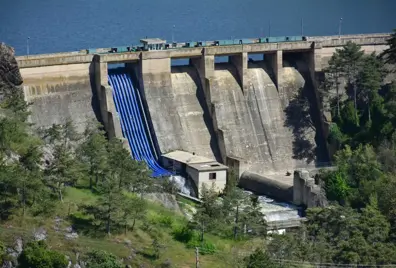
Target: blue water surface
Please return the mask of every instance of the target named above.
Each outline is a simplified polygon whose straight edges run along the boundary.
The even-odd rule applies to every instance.
[[[250,37],[256,37],[268,34],[271,23],[271,35],[299,35],[301,31],[301,18],[304,22],[304,35],[329,35],[338,34],[339,21],[342,16],[342,32],[347,34],[379,32],[388,32],[396,27],[396,17],[394,13],[396,6],[395,0],[246,0],[153,0],[147,1],[125,0],[0,0],[0,40],[14,46],[18,55],[26,54],[28,36],[30,53],[35,54],[77,50],[88,48],[118,46],[138,43],[139,38],[156,37],[171,40],[173,34],[175,41],[207,40]]]

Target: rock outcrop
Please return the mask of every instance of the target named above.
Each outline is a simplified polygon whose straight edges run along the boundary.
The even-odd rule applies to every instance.
[[[0,43],[0,88],[3,94],[4,90],[11,89],[15,87],[20,86],[23,82],[21,74],[20,74],[17,62],[15,58],[15,53],[13,48],[3,43]]]

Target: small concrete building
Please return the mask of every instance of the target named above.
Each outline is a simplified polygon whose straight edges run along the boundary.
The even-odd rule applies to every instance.
[[[157,38],[150,38],[146,39],[142,39],[139,41],[143,44],[143,48],[145,51],[156,50],[162,50],[165,48],[166,40],[164,40]]]
[[[227,177],[227,173],[228,167],[218,162],[208,158],[200,156],[195,155],[195,154],[183,151],[174,151],[162,155],[163,165],[167,168],[173,169],[175,171],[179,174],[183,175],[191,179],[195,184],[198,195],[203,184],[207,184],[207,187],[211,187],[213,182],[218,192],[223,191],[226,185]]]

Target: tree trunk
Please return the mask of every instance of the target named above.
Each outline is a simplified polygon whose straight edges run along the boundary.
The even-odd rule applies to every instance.
[[[355,116],[355,121],[356,125],[359,125],[358,118],[357,103],[357,89],[355,83],[353,84],[354,96],[354,100]]]
[[[336,86],[337,102],[337,115],[340,119],[340,104],[339,89],[339,81],[338,72],[336,75]]]
[[[59,186],[58,191],[59,197],[61,202],[63,203],[63,198],[61,186]]]
[[[201,228],[201,236],[200,239],[202,243],[204,239],[204,224],[202,221]]]
[[[106,231],[109,236],[110,234],[110,222],[111,218],[110,213],[110,209],[109,207],[107,220],[106,227]]]
[[[26,197],[25,190],[25,178],[23,181],[23,185],[22,198],[23,214],[23,219],[25,216],[26,208],[25,210],[26,204],[26,199],[25,195]]]
[[[238,229],[239,213],[239,204],[237,205],[236,214],[235,220],[234,233],[234,240],[236,240],[237,236]]]
[[[110,230],[111,214],[111,195],[110,193],[109,199],[110,203],[109,201],[108,213],[107,211],[107,217],[106,230],[108,235],[110,235]]]
[[[135,222],[137,220],[133,219],[133,223],[131,227],[131,231],[133,231],[134,230]]]
[[[370,123],[371,121],[371,112],[370,105],[370,101],[368,98],[368,117]]]

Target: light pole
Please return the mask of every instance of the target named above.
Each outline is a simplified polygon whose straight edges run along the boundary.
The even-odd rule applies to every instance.
[[[173,25],[172,30],[172,43],[174,43],[174,33],[175,25]]]
[[[269,19],[269,38],[271,35],[271,22]]]
[[[26,40],[27,44],[27,56],[29,56],[29,41],[30,37],[27,37],[27,42]]]
[[[344,19],[340,18],[339,23],[339,38],[341,38],[341,34],[342,24],[342,20]]]
[[[303,18],[301,18],[301,36],[305,35],[303,34],[304,32],[304,27],[303,22],[304,24]]]

